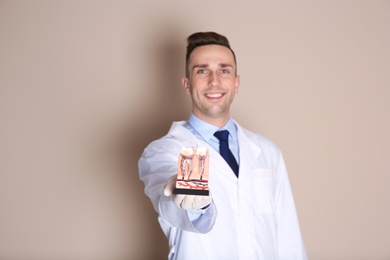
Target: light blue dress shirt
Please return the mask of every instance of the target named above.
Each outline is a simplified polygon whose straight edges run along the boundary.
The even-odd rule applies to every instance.
[[[205,141],[217,151],[219,152],[219,141],[214,135],[215,131],[228,130],[229,132],[229,147],[235,157],[238,164],[239,164],[239,148],[237,134],[237,129],[231,117],[230,118],[226,125],[220,128],[204,121],[195,116],[192,112],[185,126],[186,128],[193,133],[196,137]]]

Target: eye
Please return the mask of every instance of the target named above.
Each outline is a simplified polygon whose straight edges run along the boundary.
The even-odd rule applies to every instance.
[[[199,74],[203,74],[207,73],[207,71],[203,69],[200,69],[196,72]]]
[[[231,74],[232,72],[233,71],[229,68],[221,68],[220,73],[223,74]]]

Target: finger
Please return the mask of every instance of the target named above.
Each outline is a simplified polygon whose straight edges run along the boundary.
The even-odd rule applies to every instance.
[[[173,200],[176,205],[180,207],[182,207],[182,203],[183,201],[186,197],[186,195],[181,194],[177,194],[173,196]]]
[[[196,196],[196,198],[194,200],[194,206],[198,209],[199,209],[203,208],[211,203],[211,197],[209,196]]]
[[[191,209],[195,209],[194,206],[195,197],[197,196],[194,195],[186,195],[184,199],[182,201],[180,205],[181,207],[182,208],[186,210]]]
[[[169,196],[171,196],[175,187],[176,183],[176,175],[175,175],[171,177],[168,182],[164,188],[164,192],[163,190],[164,195],[168,197]]]
[[[181,203],[181,207],[186,210],[191,209],[200,209],[206,206],[211,203],[211,197],[209,196],[203,196],[191,195],[187,195],[183,200]]]

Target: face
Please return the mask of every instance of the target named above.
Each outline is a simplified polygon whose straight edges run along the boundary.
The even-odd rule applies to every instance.
[[[205,45],[194,49],[190,56],[189,63],[189,78],[183,77],[182,82],[185,89],[192,99],[192,112],[199,118],[207,122],[217,126],[223,126],[229,120],[230,114],[230,106],[233,101],[238,89],[240,81],[240,77],[235,75],[236,68],[232,52],[226,47],[218,45]]]

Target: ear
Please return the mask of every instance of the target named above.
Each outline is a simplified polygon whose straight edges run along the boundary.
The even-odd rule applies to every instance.
[[[238,89],[240,85],[240,76],[236,76],[235,81],[235,94],[239,93],[238,92]]]
[[[187,78],[183,76],[182,79],[182,84],[184,88],[188,95],[189,93],[190,95],[190,89],[189,82],[188,78]]]

